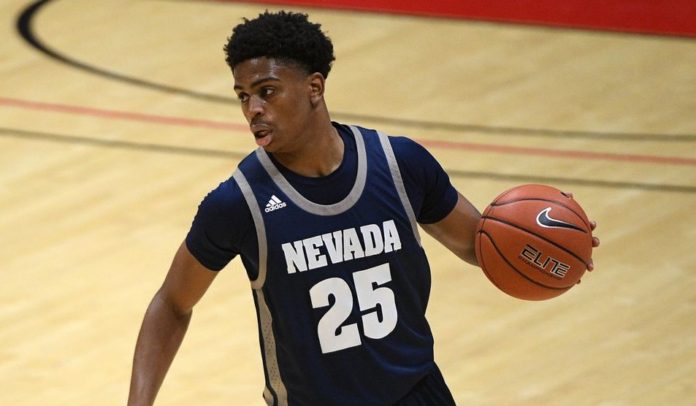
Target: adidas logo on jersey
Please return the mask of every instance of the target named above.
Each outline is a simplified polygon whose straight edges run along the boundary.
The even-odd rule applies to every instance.
[[[286,203],[282,201],[277,197],[273,194],[270,199],[265,208],[265,212],[268,213],[273,211],[279,209],[286,207]]]

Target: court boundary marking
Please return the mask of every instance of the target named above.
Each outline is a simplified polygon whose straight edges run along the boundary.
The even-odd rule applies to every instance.
[[[225,159],[231,158],[240,160],[247,156],[247,152],[222,151],[217,149],[185,147],[162,144],[143,143],[119,140],[110,140],[93,137],[0,127],[0,137],[68,144],[149,152],[173,154],[208,158]],[[445,168],[449,176],[457,178],[489,179],[503,181],[512,181],[520,183],[562,184],[617,189],[630,189],[648,191],[696,194],[696,187],[692,186],[619,181],[593,180],[589,179],[515,174],[506,174],[478,171],[451,169]]]
[[[452,150],[477,151],[526,156],[540,156],[554,158],[584,159],[655,164],[696,166],[696,159],[683,157],[595,152],[580,150],[569,150],[476,143],[459,141],[450,141],[412,138],[423,146]],[[44,111],[85,116],[177,126],[182,126],[220,130],[248,131],[248,126],[231,122],[227,122],[148,114],[51,103],[0,97],[0,106],[4,106],[36,111]]]
[[[570,28],[589,31],[659,36],[682,37],[688,39],[696,38],[696,25],[691,17],[696,15],[696,10],[691,0],[672,0],[668,8],[663,4],[652,5],[638,2],[634,0],[581,0],[567,1],[559,6],[557,0],[543,0],[519,1],[512,5],[508,0],[458,1],[405,2],[397,0],[214,0],[223,3],[247,3],[267,6],[290,7],[305,7],[324,10],[351,11],[378,14],[385,14],[465,21],[480,21],[511,25],[538,26],[563,29]]]
[[[612,132],[521,128],[501,126],[489,126],[473,124],[433,122],[421,120],[374,116],[335,111],[331,115],[341,121],[364,122],[402,126],[408,128],[439,129],[460,132],[473,132],[511,136],[555,137],[603,140],[646,141],[675,142],[696,142],[696,134],[671,134]],[[235,97],[216,95],[158,83],[93,66],[61,53],[42,42],[36,35],[34,31],[34,18],[41,9],[54,0],[38,0],[28,6],[21,12],[16,21],[16,29],[20,36],[31,48],[54,60],[80,70],[115,81],[166,93],[175,94],[207,102],[226,104],[239,104]]]
[[[186,147],[158,144],[142,143],[118,140],[110,140],[84,136],[35,131],[12,128],[0,127],[0,137],[50,142],[76,145],[85,145],[104,148],[110,148],[203,157],[207,158],[226,159],[231,158],[240,160],[247,156],[248,152],[223,151],[214,149]],[[562,184],[617,189],[634,189],[646,191],[696,194],[696,187],[692,186],[618,181],[594,180],[578,178],[572,178],[493,173],[489,172],[451,169],[445,168],[446,172],[452,177],[458,178],[489,179],[503,181],[512,181],[520,183]]]
[[[500,127],[466,124],[433,122],[345,113],[333,111],[332,115],[338,118],[402,126],[512,136],[558,137],[604,140],[647,141],[664,142],[696,142],[696,134],[662,134],[607,132]],[[64,55],[41,42],[34,33],[33,19],[42,7],[54,0],[39,0],[32,3],[23,10],[17,19],[16,29],[24,41],[33,49],[56,61],[86,72],[131,85],[184,96],[209,102],[229,104],[238,104],[236,98],[205,93],[157,83],[96,67]],[[97,138],[0,127],[0,136],[117,148],[121,148],[213,157],[240,158],[247,154],[231,151],[222,151],[167,145],[108,140]],[[602,187],[640,189],[644,190],[689,193],[696,193],[696,187],[679,185],[550,177],[518,174],[503,174],[478,171],[448,170],[453,177],[481,178],[511,181],[536,182],[546,183],[550,182]],[[101,111],[87,107],[62,106],[86,114],[108,116],[113,119],[144,121],[163,124],[188,125],[216,129],[229,129],[233,124],[238,131],[242,126],[231,123],[105,110]],[[491,152],[520,153],[524,148],[494,145],[459,143],[459,149],[465,144],[467,148],[484,148]],[[526,149],[527,154],[535,153],[558,156],[558,151],[538,149]],[[437,147],[452,148],[451,143],[446,141],[420,141]],[[615,158],[623,161],[622,154],[600,154],[597,159]],[[690,158],[668,157],[666,159],[676,158],[690,165],[694,164]],[[658,157],[643,156],[651,160]],[[586,153],[585,151],[570,151]]]

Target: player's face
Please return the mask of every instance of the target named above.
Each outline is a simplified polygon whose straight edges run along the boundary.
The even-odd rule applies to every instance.
[[[242,105],[242,111],[259,146],[270,152],[291,152],[301,146],[301,143],[306,142],[306,132],[312,112],[310,77],[300,69],[291,65],[272,59],[263,57],[247,60],[237,65],[233,71],[235,91]]]

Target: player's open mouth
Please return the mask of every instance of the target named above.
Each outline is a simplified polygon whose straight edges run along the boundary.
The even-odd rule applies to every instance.
[[[263,147],[267,145],[271,142],[272,138],[272,131],[264,128],[265,129],[260,129],[253,132],[256,142],[258,146]]]
[[[253,124],[251,127],[251,131],[254,136],[256,140],[256,145],[261,146],[259,147],[264,147],[269,144],[273,138],[273,133],[270,128],[265,125],[261,124]]]

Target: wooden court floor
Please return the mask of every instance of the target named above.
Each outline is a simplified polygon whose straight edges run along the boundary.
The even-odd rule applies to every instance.
[[[481,210],[501,191],[522,183],[547,183],[572,192],[598,224],[602,245],[593,255],[597,269],[567,294],[546,302],[520,302],[497,291],[482,274],[430,240],[425,241],[434,273],[429,318],[436,337],[436,358],[460,405],[692,405],[696,400],[696,44],[694,40],[307,9],[335,41],[337,60],[329,77],[327,99],[334,119],[411,136],[424,144],[451,174],[453,184]],[[254,148],[233,94],[231,75],[223,61],[222,46],[234,25],[266,8],[252,5],[198,1],[55,0],[28,12],[29,0],[4,0],[0,10],[0,405],[125,405],[134,344],[146,305],[157,289],[203,195],[231,174],[240,158]],[[263,380],[252,296],[238,259],[221,274],[195,311],[191,327],[159,396],[160,405],[260,405]],[[25,39],[16,30],[21,15]]]

